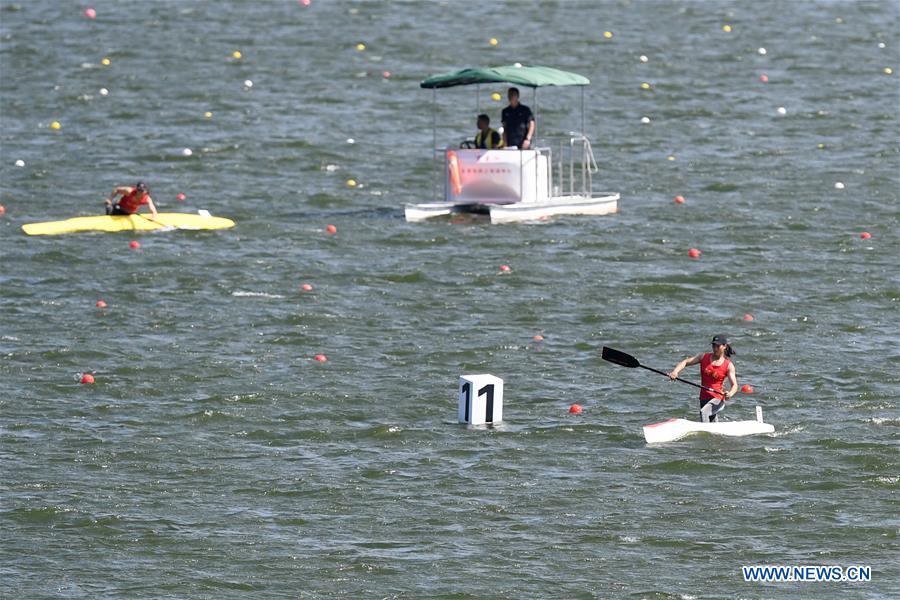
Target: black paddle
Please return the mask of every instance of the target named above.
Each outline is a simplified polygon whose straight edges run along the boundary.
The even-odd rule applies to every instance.
[[[602,358],[610,362],[629,368],[642,368],[669,377],[668,373],[649,367],[643,365],[634,357],[626,353],[604,346],[602,350]],[[723,393],[719,391],[678,377],[676,380],[718,395],[724,397]]]

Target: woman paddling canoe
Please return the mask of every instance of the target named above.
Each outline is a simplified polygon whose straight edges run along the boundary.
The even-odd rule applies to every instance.
[[[147,205],[150,209],[151,213],[150,220],[156,220],[158,213],[152,199],[149,194],[149,190],[143,182],[138,182],[135,187],[127,186],[116,187],[105,201],[107,215],[126,215],[137,214],[140,206]],[[122,197],[116,202],[116,196]]]
[[[700,364],[701,378],[701,384],[706,387],[717,391],[718,396],[706,390],[699,391],[701,422],[716,422],[716,414],[724,408],[725,400],[731,399],[738,390],[734,364],[728,359],[735,353],[724,335],[717,335],[712,338],[712,352],[698,354],[683,360],[667,375],[674,380],[685,367],[696,364]],[[725,393],[723,385],[726,377],[730,384],[730,389]]]

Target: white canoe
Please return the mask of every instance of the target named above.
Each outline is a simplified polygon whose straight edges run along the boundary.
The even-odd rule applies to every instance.
[[[726,421],[705,423],[676,418],[665,421],[644,426],[643,430],[646,443],[656,443],[676,441],[691,434],[702,432],[713,434],[736,437],[763,434],[774,433],[775,429],[773,425],[762,422],[762,408],[757,406],[757,420],[735,421]]]

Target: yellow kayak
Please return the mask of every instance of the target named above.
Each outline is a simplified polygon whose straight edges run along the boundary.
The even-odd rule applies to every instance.
[[[204,211],[200,214],[176,213],[159,213],[156,220],[151,220],[148,215],[109,215],[78,217],[65,220],[24,224],[22,228],[27,235],[52,235],[92,231],[107,232],[136,231],[149,231],[170,229],[203,230],[224,229],[233,227],[235,223],[230,219],[212,216]]]

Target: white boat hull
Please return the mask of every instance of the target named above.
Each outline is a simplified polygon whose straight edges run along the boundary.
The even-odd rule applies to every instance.
[[[621,196],[617,193],[605,193],[594,197],[573,196],[552,198],[542,202],[519,202],[507,204],[491,204],[472,202],[453,202],[409,204],[405,208],[405,217],[407,221],[414,222],[436,217],[462,213],[473,213],[486,214],[492,224],[534,221],[562,215],[604,215],[616,213],[618,209],[618,201]]]
[[[757,406],[757,420],[715,422],[705,423],[683,419],[671,419],[658,423],[647,425],[643,427],[644,436],[647,443],[659,443],[676,441],[692,434],[703,432],[719,435],[734,437],[774,433],[775,429],[773,425],[763,422],[761,408]]]

